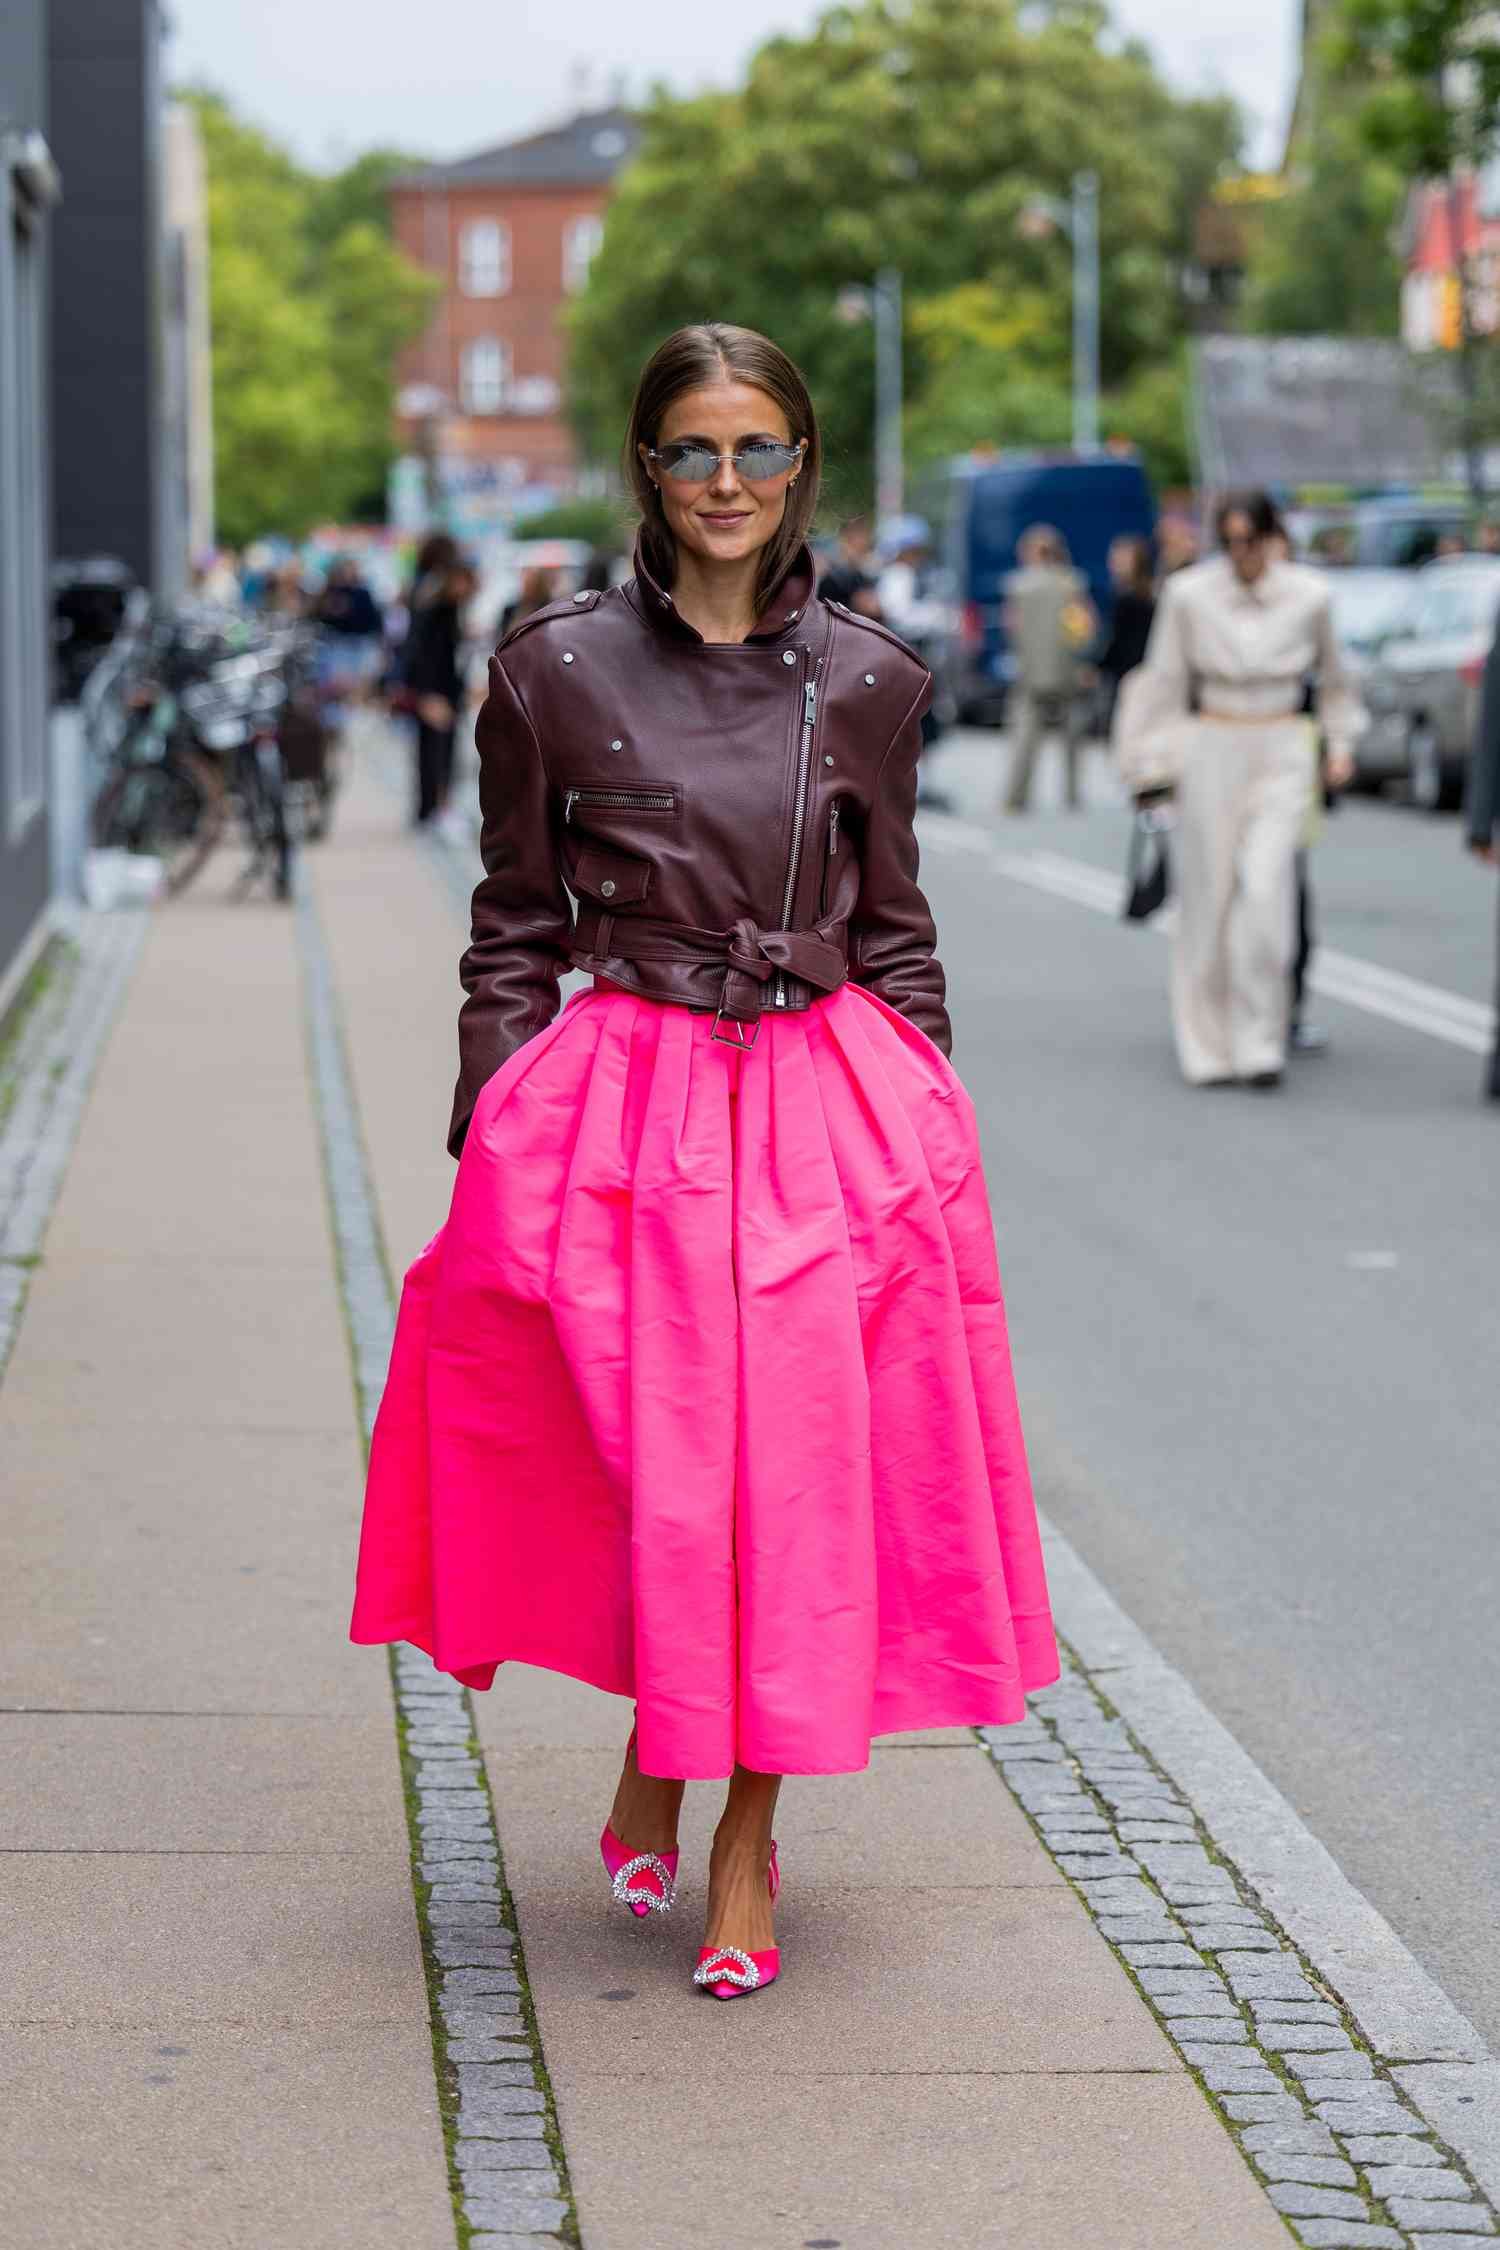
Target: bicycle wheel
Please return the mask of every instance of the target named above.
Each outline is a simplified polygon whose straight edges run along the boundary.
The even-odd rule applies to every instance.
[[[218,762],[195,750],[179,750],[157,763],[122,767],[107,781],[96,800],[92,822],[97,845],[157,857],[164,863],[166,893],[176,895],[194,879],[217,845],[223,832],[227,802],[224,776]]]

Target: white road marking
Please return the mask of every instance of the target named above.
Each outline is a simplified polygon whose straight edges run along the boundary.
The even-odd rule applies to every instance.
[[[1478,1055],[1488,1055],[1495,1040],[1496,1020],[1494,1008],[1354,956],[1318,945],[1308,981],[1317,993]],[[1122,879],[1094,865],[1043,849],[1022,852],[1006,849],[979,825],[942,815],[922,814],[919,829],[923,843],[937,849],[985,857],[997,871],[1020,883],[1113,918],[1120,916],[1123,892]],[[1148,925],[1162,936],[1171,933],[1170,909]]]

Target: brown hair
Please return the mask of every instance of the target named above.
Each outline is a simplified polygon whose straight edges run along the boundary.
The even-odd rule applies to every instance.
[[[790,357],[763,333],[726,323],[707,322],[678,329],[657,348],[640,375],[630,415],[623,451],[624,475],[639,512],[641,545],[647,565],[663,586],[671,586],[676,572],[676,547],[655,486],[637,448],[654,445],[667,408],[684,392],[716,381],[736,380],[765,392],[785,414],[793,440],[807,439],[801,469],[788,490],[783,520],[764,550],[756,584],[756,607],[759,612],[786,574],[811,525],[817,506],[822,456],[820,430],[806,382]]]

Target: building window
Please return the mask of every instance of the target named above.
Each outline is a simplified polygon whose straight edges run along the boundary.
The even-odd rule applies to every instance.
[[[563,237],[562,277],[565,290],[575,293],[584,286],[593,259],[600,245],[603,233],[603,219],[595,213],[574,217],[566,222]]]
[[[460,285],[463,294],[470,297],[493,297],[505,294],[511,285],[511,243],[509,225],[497,220],[481,219],[465,222],[460,235]]]
[[[496,414],[503,410],[510,381],[509,349],[497,338],[488,337],[474,340],[464,347],[461,360],[461,398],[465,411],[473,415]]]
[[[47,619],[45,607],[42,467],[41,309],[40,232],[8,166],[0,166],[0,810],[4,831],[14,841],[30,823],[43,799],[47,724]]]

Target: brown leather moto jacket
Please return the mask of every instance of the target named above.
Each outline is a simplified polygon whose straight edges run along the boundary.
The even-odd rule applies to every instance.
[[[490,662],[488,696],[478,720],[484,876],[473,896],[472,942],[461,963],[460,1068],[449,1145],[457,1155],[481,1086],[559,1007],[559,978],[569,963],[610,984],[717,1015],[717,1035],[749,1045],[763,1009],[803,1009],[850,978],[883,997],[948,1051],[950,1035],[932,917],[919,886],[913,822],[921,716],[931,695],[931,675],[895,634],[815,594],[812,555],[804,546],[743,644],[706,644],[637,555],[633,582],[549,605],[515,625]]]

